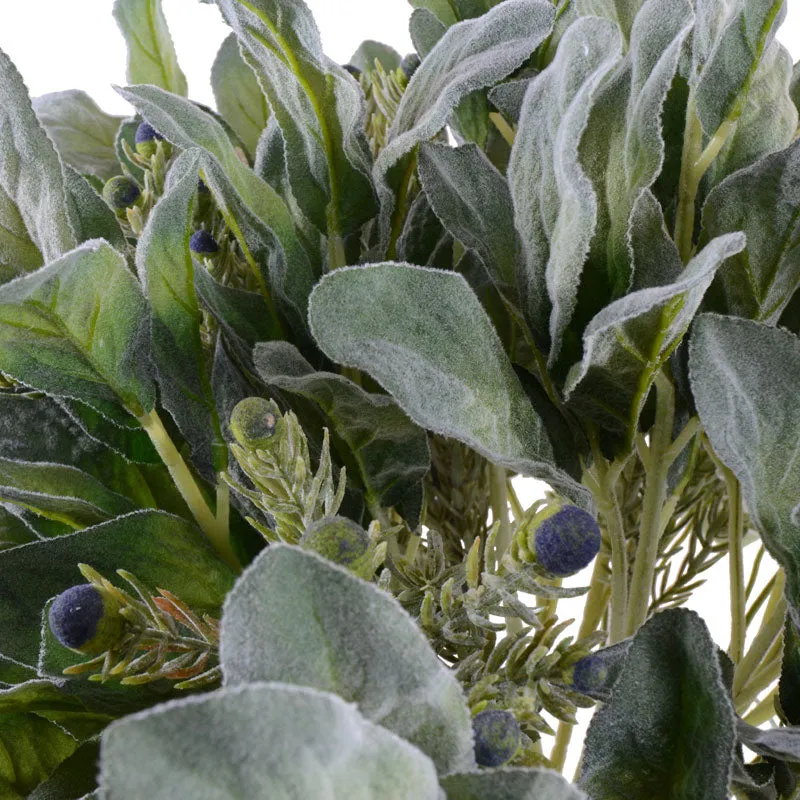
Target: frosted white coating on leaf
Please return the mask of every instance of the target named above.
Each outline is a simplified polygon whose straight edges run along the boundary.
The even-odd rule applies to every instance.
[[[172,701],[115,722],[104,731],[101,748],[100,786],[106,800],[174,800],[180,796],[197,800],[230,800],[233,796],[253,800],[298,800],[302,798],[324,798],[328,800],[440,800],[439,788],[433,764],[423,753],[384,729],[365,720],[354,707],[333,695],[278,682],[258,683]]]
[[[763,730],[738,719],[737,724],[737,733],[740,741],[745,747],[759,755],[796,763],[800,760],[800,727],[794,725]]]
[[[23,218],[15,202],[6,192],[0,183],[0,284],[19,276],[23,273],[32,271],[41,266],[43,262],[42,255],[28,232]]]
[[[533,331],[541,341],[550,340],[549,364],[554,363],[559,354],[563,335],[575,308],[581,273],[595,226],[597,203],[594,190],[578,159],[578,146],[588,119],[594,95],[601,82],[620,57],[622,45],[620,31],[614,23],[597,17],[585,17],[573,23],[562,38],[554,60],[530,85],[524,99],[517,133],[508,168],[508,179],[514,204],[515,222],[522,244],[523,256],[519,279],[523,308]]]
[[[128,49],[127,70],[128,83],[152,84],[179,95],[187,96],[187,84],[185,76],[181,70],[163,11],[162,0],[114,0],[113,15],[126,41]]]
[[[362,369],[384,386],[413,421],[427,429],[462,441],[494,462],[550,482],[581,505],[592,504],[586,491],[554,465],[553,450],[543,423],[528,400],[486,312],[466,280],[458,273],[391,262],[346,268],[327,274],[316,286],[309,299],[309,320],[313,335],[324,352],[337,363]]]
[[[569,784],[563,776],[554,770],[545,768],[510,767],[496,768],[449,774],[441,780],[441,785],[450,798],[461,800],[586,800],[586,795],[576,787]]]
[[[32,241],[40,252],[45,262],[53,260],[75,247],[76,242],[67,217],[65,189],[61,162],[54,147],[34,113],[29,95],[21,76],[6,54],[0,49],[0,195],[5,195],[4,205],[8,205],[8,199],[14,203]]]
[[[626,40],[631,37],[631,28],[635,23],[635,19],[643,4],[643,0],[575,0],[574,4],[577,12],[581,16],[594,16],[606,18],[618,24]]]
[[[435,45],[444,35],[448,26],[444,25],[432,11],[424,8],[417,8],[411,15],[409,23],[409,32],[415,49],[422,59],[426,58]]]
[[[357,705],[362,715],[416,745],[433,760],[440,773],[474,766],[471,719],[458,681],[440,661],[415,622],[391,596],[314,553],[283,544],[270,546],[248,567],[225,602],[221,629],[220,656],[226,686],[259,681],[290,682],[333,693]]]

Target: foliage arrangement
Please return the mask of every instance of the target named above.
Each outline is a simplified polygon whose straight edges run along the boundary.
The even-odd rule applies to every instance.
[[[410,56],[369,40],[342,66],[323,55],[317,29],[303,0],[215,0],[230,29],[211,72],[217,110],[190,100],[159,0],[116,0],[113,12],[127,42],[130,119],[107,115],[81,90],[31,98],[12,62],[0,51],[0,798],[142,800],[320,797],[453,800],[707,800],[800,798],[800,206],[799,75],[774,35],[787,10],[778,0],[412,0]],[[732,640],[723,653],[698,615],[681,607],[720,558],[729,561]],[[562,775],[578,708],[595,708],[576,777]],[[510,481],[517,475],[540,477],[552,490],[527,509]],[[558,602],[582,595],[586,606],[575,637]],[[562,582],[593,564],[588,588]],[[766,552],[780,565],[766,580]],[[746,571],[745,546],[758,554]]]

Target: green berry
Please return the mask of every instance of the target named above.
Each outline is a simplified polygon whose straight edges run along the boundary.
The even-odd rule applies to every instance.
[[[300,541],[300,546],[307,550],[311,550],[339,565],[344,566],[363,576],[365,571],[371,568],[370,538],[367,532],[356,523],[349,519],[341,516],[330,516],[312,523],[307,529]]]
[[[103,197],[108,205],[114,210],[121,211],[134,205],[141,195],[141,190],[137,183],[131,178],[127,176],[121,175],[112,178],[106,182],[103,191]]]
[[[239,402],[234,409],[230,421],[230,428],[235,438],[241,446],[251,450],[262,449],[269,449],[281,418],[279,408],[274,401],[258,397],[250,397]]]

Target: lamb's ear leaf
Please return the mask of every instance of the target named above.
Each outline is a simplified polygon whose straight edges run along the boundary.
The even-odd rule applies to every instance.
[[[124,233],[114,213],[89,182],[71,166],[65,164],[64,171],[68,216],[79,245],[93,239],[103,238],[121,252],[126,252],[127,244]]]
[[[413,529],[418,524],[422,502],[422,479],[430,468],[430,454],[425,431],[412,422],[389,395],[369,393],[347,378],[334,373],[315,371],[294,346],[286,342],[262,342],[256,346],[253,356],[256,371],[265,382],[316,402],[332,422],[334,431],[343,439],[354,455],[368,501],[383,506],[396,506]]]
[[[314,554],[289,545],[273,545],[262,552],[245,572],[225,602],[221,632],[220,657],[226,685],[268,681],[290,682],[337,694],[349,702],[356,702],[361,713],[369,720],[391,730],[428,754],[441,773],[474,766],[471,719],[459,684],[435,654],[417,625],[392,597],[344,569]],[[281,647],[269,646],[279,640]]]
[[[88,94],[79,90],[69,90],[46,94],[33,99],[32,103],[38,119],[54,143],[63,161],[80,173],[92,174],[105,181],[122,171],[115,150],[115,140],[123,118],[105,113]]]
[[[418,8],[412,13],[409,23],[409,30],[413,45],[421,59],[425,58],[444,35],[447,28],[432,11],[424,8]]]
[[[325,276],[313,290],[309,304],[309,319],[314,336],[325,353],[335,362],[364,370],[385,387],[414,422],[426,429],[460,440],[494,462],[548,481],[580,505],[592,505],[587,492],[554,464],[554,454],[545,426],[528,400],[486,312],[462,274],[389,262],[338,270]]]
[[[43,265],[42,255],[28,232],[23,218],[16,204],[0,183],[0,285],[22,274],[33,271]]]
[[[763,730],[740,719],[737,722],[737,733],[740,743],[758,755],[795,763],[800,763],[800,727],[796,726],[783,727]]]
[[[373,175],[381,203],[381,228],[385,246],[391,246],[399,231],[405,209],[396,205],[396,198],[410,173],[412,152],[419,143],[431,138],[445,126],[452,111],[470,93],[497,83],[519,67],[546,37],[552,28],[555,12],[552,4],[536,0],[506,0],[501,7],[496,7],[482,17],[457,24],[450,28],[427,55],[409,83],[390,130],[389,142],[376,161]]]
[[[459,21],[453,6],[449,0],[409,0],[411,6],[415,9],[420,9],[425,10],[436,16],[443,26],[449,27]]]
[[[391,72],[400,66],[402,59],[399,53],[390,46],[374,40],[365,40],[350,58],[348,63],[366,73],[374,73],[376,60],[380,63],[385,72]]]
[[[0,50],[0,173],[0,195],[6,195],[16,206],[30,237],[46,263],[74,248],[76,242],[68,219],[65,188],[61,162],[53,145],[33,111],[30,98],[21,76],[6,54]]]
[[[494,769],[455,773],[445,776],[441,781],[441,785],[449,797],[458,798],[458,800],[585,800],[586,795],[576,787],[568,783],[564,777],[549,768],[501,767]]]
[[[638,13],[644,4],[643,0],[576,0],[575,4],[577,12],[580,16],[594,16],[606,18],[616,23],[619,27],[626,39],[631,38],[631,31]]]
[[[364,719],[353,706],[332,694],[282,683],[256,683],[183,699],[115,722],[102,734],[100,784],[106,800],[140,797],[164,800],[182,796],[205,800],[218,800],[229,797],[314,797],[322,791],[331,797],[361,796],[437,800],[440,796],[434,765],[423,753],[390,732]],[[314,754],[300,759],[298,753]]]
[[[104,404],[121,404],[137,417],[153,408],[155,400],[148,353],[148,309],[137,280],[131,273],[123,256],[102,240],[92,240],[40,269],[0,287],[0,369],[28,385],[51,394],[77,398],[102,410]]]
[[[98,771],[100,744],[98,740],[84,742],[75,752],[62,762],[46,781],[38,786],[32,793],[28,795],[27,800],[63,800],[67,798],[78,800],[86,800],[86,796],[97,786],[96,775]]]
[[[750,318],[771,325],[777,324],[781,314],[800,284],[800,146],[799,139],[784,150],[768,155],[729,176],[708,195],[702,214],[704,237],[713,237],[729,231],[742,230],[747,236],[747,249],[732,258],[720,271],[710,292],[715,309],[740,317]]]
[[[736,739],[734,709],[722,681],[715,646],[703,621],[693,612],[682,609],[671,609],[651,617],[635,635],[622,671],[614,686],[610,702],[595,713],[587,734],[579,785],[594,800],[610,800],[624,796],[665,800],[679,796],[725,800]]]
[[[211,76],[211,83],[218,111],[233,128],[247,147],[250,154],[255,154],[259,138],[267,123],[270,113],[269,106],[253,71],[241,56],[237,37],[233,32],[223,42],[212,67]]]
[[[24,664],[36,664],[39,655],[41,611],[47,600],[73,585],[86,582],[76,566],[86,562],[110,580],[117,582],[116,569],[127,569],[148,586],[168,589],[197,611],[217,613],[234,579],[232,571],[216,557],[200,531],[185,520],[160,511],[142,511],[123,516],[71,534],[36,542],[0,552],[0,568],[4,577],[0,590],[0,649],[3,654]]]
[[[673,283],[638,290],[611,303],[590,322],[584,333],[584,355],[582,361],[574,366],[567,377],[564,392],[572,408],[580,414],[591,417],[608,430],[625,437],[626,444],[631,447],[645,402],[656,376],[685,335],[717,271],[726,259],[744,249],[745,239],[741,233],[730,233],[715,239],[697,254]]]
[[[795,624],[800,622],[800,466],[800,450],[795,432],[800,426],[800,408],[797,402],[800,391],[800,338],[787,331],[740,318],[701,313],[696,319],[690,344],[690,367],[691,385],[700,420],[715,452],[738,479],[751,520],[760,533],[767,549],[785,570],[787,582],[786,595]]]
[[[127,79],[129,83],[151,84],[180,95],[187,96],[187,81],[178,63],[174,46],[163,11],[161,0],[116,0],[113,9],[113,14],[126,41],[128,50]]]
[[[370,176],[372,161],[363,127],[365,100],[359,84],[340,66],[324,55],[317,26],[305,3],[280,0],[216,0],[221,12],[239,39],[243,56],[255,71],[285,140],[288,174],[293,194],[306,216],[333,240],[354,232],[377,211]]]

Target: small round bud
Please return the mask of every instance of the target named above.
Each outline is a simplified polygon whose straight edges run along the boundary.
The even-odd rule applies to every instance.
[[[103,198],[110,207],[115,210],[120,211],[133,206],[139,198],[141,194],[140,188],[136,182],[128,176],[120,175],[111,178],[105,185],[103,191]]]
[[[135,145],[137,153],[148,158],[155,154],[157,147],[157,141],[163,141],[164,137],[159,133],[147,122],[142,122],[138,127],[135,136]]]
[[[50,629],[57,640],[66,647],[85,654],[98,654],[104,652],[118,640],[125,627],[125,619],[119,614],[120,604],[115,598],[101,591],[93,584],[84,584],[71,587],[60,594],[51,605],[48,618]]]
[[[204,230],[198,230],[191,235],[189,245],[192,252],[199,254],[211,254],[218,251],[219,247],[213,236],[208,232]]]
[[[488,709],[479,713],[473,718],[472,723],[475,742],[474,749],[476,762],[481,766],[488,767],[498,767],[511,760],[519,747],[521,739],[521,730],[513,714],[507,711],[499,709]]]
[[[231,431],[241,446],[251,449],[267,449],[270,445],[280,419],[279,409],[275,403],[259,397],[250,397],[239,402],[233,410],[230,422]]]
[[[369,534],[355,522],[342,516],[330,516],[312,523],[306,530],[299,543],[301,547],[315,552],[339,565],[347,567],[360,574],[371,563]]]
[[[362,70],[356,66],[350,63],[342,65],[344,69],[348,72],[357,80],[362,76]]]
[[[594,654],[589,654],[576,662],[573,667],[572,686],[580,693],[591,693],[603,688],[608,678],[609,672],[607,664],[601,656]]]
[[[405,75],[407,79],[411,79],[421,64],[421,59],[416,53],[412,53],[405,56],[401,61],[400,68]]]
[[[536,561],[555,576],[565,577],[575,574],[590,564],[599,552],[601,544],[601,534],[599,526],[595,518],[583,509],[572,505],[564,505],[548,515],[532,526],[528,534],[528,548],[536,553]]]

